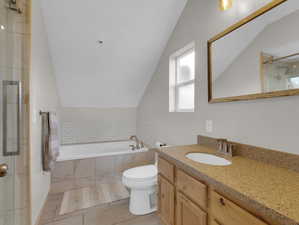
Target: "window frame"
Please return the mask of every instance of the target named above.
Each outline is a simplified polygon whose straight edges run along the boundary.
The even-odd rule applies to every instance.
[[[171,112],[194,112],[195,110],[195,85],[196,65],[196,54],[195,47],[194,43],[191,43],[184,48],[176,52],[174,55],[171,59],[169,59],[174,61],[174,81],[175,81],[173,89],[174,93],[174,110]],[[194,67],[194,78],[190,80],[178,83],[178,60],[183,57],[193,52],[194,52],[194,58],[195,56],[194,62],[195,60]],[[193,94],[194,96],[193,108],[191,109],[180,109],[178,105],[179,105],[179,89],[186,86],[190,85],[193,84],[194,86]],[[171,76],[171,74],[168,75]]]

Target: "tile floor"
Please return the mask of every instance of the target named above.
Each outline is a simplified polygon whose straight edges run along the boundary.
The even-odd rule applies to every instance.
[[[111,203],[107,203],[86,209],[79,210],[69,213],[62,215],[59,214],[63,197],[63,194],[51,194],[48,198],[41,216],[41,220],[39,225],[161,225],[158,218],[156,214],[152,214],[144,216],[135,216],[131,214],[128,209],[128,199],[118,201]]]

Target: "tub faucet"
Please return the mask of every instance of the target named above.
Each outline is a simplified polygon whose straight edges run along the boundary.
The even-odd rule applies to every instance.
[[[136,145],[136,149],[140,149],[140,142],[138,138],[136,137],[138,136],[130,136],[129,140],[135,141]]]

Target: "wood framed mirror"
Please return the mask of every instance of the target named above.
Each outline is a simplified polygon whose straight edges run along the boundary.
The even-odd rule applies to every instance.
[[[299,95],[299,0],[274,0],[263,7],[209,40],[208,45],[208,99],[210,103],[237,101],[285,96]]]

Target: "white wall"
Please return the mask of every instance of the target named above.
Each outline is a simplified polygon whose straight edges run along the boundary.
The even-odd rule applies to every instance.
[[[185,9],[171,37],[157,68],[138,108],[137,119],[137,134],[149,144],[154,145],[155,141],[159,140],[176,145],[196,143],[196,137],[198,134],[216,137],[225,137],[234,141],[275,149],[288,152],[299,154],[298,143],[299,119],[299,96],[286,97],[239,102],[208,104],[207,89],[207,40],[242,18],[268,1],[255,0],[253,1],[244,0],[234,1],[234,8],[224,12],[218,10],[218,1],[198,0],[189,0]],[[195,113],[168,113],[168,84],[169,56],[174,52],[195,40],[197,56],[196,77]],[[206,120],[213,120],[214,128],[212,133],[205,132],[205,124]]]
[[[95,142],[115,140],[124,140],[129,138],[129,136],[136,134],[136,108],[62,108],[61,112],[62,140],[62,144],[80,143]]]
[[[31,42],[31,61],[30,88],[30,146],[30,155],[31,166],[30,164],[31,186],[32,224],[36,224],[40,211],[46,199],[50,185],[50,174],[42,172],[41,151],[41,122],[39,114],[39,110],[50,111],[56,111],[59,104],[57,93],[55,78],[53,73],[51,59],[49,53],[47,37],[45,30],[40,4],[40,0],[32,0],[32,28],[31,33],[32,37]]]

